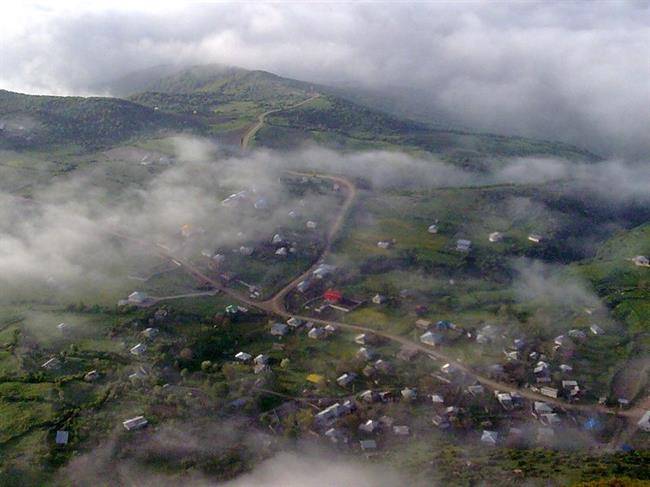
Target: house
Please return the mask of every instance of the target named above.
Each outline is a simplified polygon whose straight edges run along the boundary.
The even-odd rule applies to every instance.
[[[69,437],[69,432],[67,431],[57,431],[56,434],[55,439],[55,443],[58,445],[65,445],[68,443]]]
[[[379,294],[375,294],[377,295],[373,296],[372,301],[375,304],[379,305],[384,304],[387,300],[388,299],[384,296]]]
[[[361,440],[359,443],[360,447],[362,451],[373,451],[377,449],[377,444],[375,440],[369,439],[371,440]]]
[[[289,327],[286,324],[277,322],[279,323],[274,323],[271,327],[270,333],[274,336],[278,336],[282,337],[287,335],[289,331]]]
[[[84,375],[84,381],[88,382],[92,382],[98,379],[100,375],[97,370],[91,370]]]
[[[561,421],[557,413],[546,413],[540,415],[539,419],[542,424],[553,427],[554,426],[556,426],[561,423]]]
[[[375,368],[373,364],[368,364],[363,368],[362,372],[365,377],[371,378],[377,374],[377,370]]]
[[[419,337],[421,342],[427,345],[434,346],[438,346],[443,343],[443,339],[442,335],[428,331]]]
[[[411,361],[415,359],[419,355],[420,351],[416,349],[406,345],[401,347],[400,351],[397,353],[396,357],[401,360],[406,361]]]
[[[569,373],[573,371],[573,367],[571,365],[565,364],[561,364],[559,367],[560,370],[564,373]]]
[[[326,337],[327,333],[325,329],[320,327],[313,327],[308,333],[308,337],[312,339],[321,339]]]
[[[513,347],[517,350],[519,351],[525,348],[526,342],[525,344],[525,340],[521,339],[514,339],[513,342]]]
[[[295,317],[291,317],[286,322],[288,326],[294,329],[297,329],[304,325],[305,321],[301,319]]]
[[[447,320],[439,320],[436,324],[435,326],[438,331],[447,331],[452,330],[456,328],[456,325],[451,322]]]
[[[438,226],[435,224],[433,224],[429,226],[427,230],[429,234],[437,234],[439,229],[438,230]]]
[[[632,262],[637,266],[642,267],[650,267],[650,259],[647,257],[642,255],[638,255],[632,258]]]
[[[307,375],[306,380],[311,383],[318,385],[324,384],[326,381],[325,382],[325,377],[319,374],[313,373],[311,373]]]
[[[144,293],[139,291],[135,291],[127,296],[127,303],[130,304],[136,305],[140,305],[144,303],[148,300],[148,296]]]
[[[156,337],[159,333],[159,329],[157,328],[149,327],[144,330],[143,330],[142,334],[145,338],[152,339]]]
[[[493,446],[497,444],[498,438],[498,433],[495,431],[484,430],[482,433],[481,440],[482,443],[487,444]]]
[[[401,395],[404,400],[411,401],[415,401],[417,398],[417,390],[414,388],[405,387],[407,388],[402,389],[401,391]]]
[[[441,429],[448,429],[451,425],[446,417],[442,415],[436,415],[432,416],[432,423],[437,427]]]
[[[580,340],[582,340],[586,339],[586,333],[583,331],[579,329],[570,329],[568,333],[569,337]]]
[[[296,285],[296,289],[301,293],[305,293],[311,286],[311,281],[306,279],[301,281]]]
[[[262,354],[260,354],[254,358],[254,363],[256,364],[260,364],[265,365],[269,363],[270,358],[268,355]]]
[[[61,365],[61,364],[58,358],[54,357],[48,360],[44,363],[43,363],[41,367],[45,369],[50,370],[58,369]]]
[[[238,251],[240,255],[245,256],[250,256],[253,254],[254,250],[254,248],[253,247],[245,246],[240,246],[239,250]]]
[[[456,250],[462,252],[469,252],[471,249],[472,243],[470,240],[464,239],[458,239],[456,243]]]
[[[546,386],[540,388],[540,393],[545,396],[553,398],[557,398],[560,392],[556,389],[551,387],[546,387]]]
[[[371,419],[370,419],[363,423],[359,426],[359,431],[364,433],[371,434],[375,433],[376,432],[380,429],[380,425],[379,422]]]
[[[320,264],[312,273],[313,276],[319,279],[322,279],[333,273],[336,269],[336,266],[331,265],[327,264]]]
[[[533,405],[533,409],[534,413],[539,415],[542,414],[548,414],[553,413],[553,409],[548,403],[541,401],[534,401]]]
[[[495,392],[497,400],[503,408],[504,410],[509,411],[513,409],[514,407],[512,396],[508,393]]]
[[[596,324],[592,324],[591,326],[590,324],[590,330],[592,334],[597,335],[601,335],[605,333],[605,331],[600,326]]]
[[[392,430],[395,435],[402,436],[409,436],[410,434],[410,430],[409,426],[405,425],[396,425],[392,427]]]
[[[376,336],[372,334],[368,333],[362,333],[354,337],[355,344],[356,343],[362,345],[368,345],[375,344],[377,341]]]
[[[140,356],[144,354],[145,353],[147,349],[146,345],[142,343],[138,343],[138,344],[131,348],[130,351],[131,354],[136,356]]]
[[[236,359],[242,362],[248,362],[252,359],[252,355],[248,353],[241,351],[235,355],[235,357]]]
[[[429,396],[433,404],[437,406],[443,406],[444,404],[444,399],[441,395],[437,394],[432,394]]]
[[[519,360],[519,352],[515,350],[516,351],[505,351],[504,349],[504,354],[507,360],[510,361],[515,361]]]
[[[427,331],[431,327],[432,323],[430,320],[422,319],[420,318],[415,321],[415,325],[418,329]]]
[[[138,416],[124,421],[123,424],[124,428],[129,431],[140,429],[144,427],[148,424],[148,420],[142,416]]]
[[[357,376],[358,375],[352,372],[350,373],[345,373],[339,377],[336,381],[338,385],[342,387],[346,387],[350,384],[356,380]]]
[[[374,368],[379,371],[383,373],[387,374],[391,373],[393,369],[391,364],[388,362],[382,359],[378,359],[374,364]]]
[[[322,424],[327,424],[334,420],[342,415],[341,404],[337,402],[324,409],[315,415],[315,422]]]
[[[646,432],[650,432],[650,410],[646,411],[637,424],[639,428],[640,429]]]
[[[317,223],[313,221],[310,220],[306,222],[306,228],[312,230],[317,228]]]
[[[376,353],[370,349],[369,349],[365,347],[361,347],[358,351],[356,355],[357,358],[368,361],[373,359],[376,355]]]
[[[542,241],[543,237],[540,235],[536,233],[533,233],[528,236],[528,240],[534,243],[539,243]]]
[[[358,395],[359,399],[366,403],[372,403],[380,401],[380,397],[378,393],[376,391],[368,390],[367,390]]]
[[[328,324],[323,328],[327,333],[329,335],[336,333],[338,330],[338,329],[335,325],[331,324]]]
[[[331,442],[336,444],[341,443],[347,443],[347,437],[340,431],[335,428],[331,428],[324,433],[324,434]]]
[[[57,326],[58,331],[62,333],[66,333],[68,330],[68,325],[64,323],[59,323]]]
[[[342,292],[336,289],[327,289],[323,295],[324,300],[328,302],[329,303],[336,303],[340,302],[343,297]]]
[[[479,384],[475,384],[477,385],[472,385],[467,387],[467,391],[473,396],[478,396],[483,394],[484,392],[484,387]]]
[[[491,242],[494,243],[499,242],[503,240],[503,235],[502,233],[497,231],[498,232],[494,232],[490,233],[488,238],[490,243]]]
[[[459,370],[458,369],[457,367],[450,363],[446,363],[441,367],[441,371],[446,374],[450,374],[450,375],[455,373]]]
[[[547,362],[542,361],[538,361],[535,366],[533,372],[537,375],[545,373],[549,370],[550,366]]]
[[[392,241],[378,241],[377,243],[377,247],[383,249],[388,249],[392,247],[393,243]]]
[[[286,257],[288,254],[287,248],[285,247],[281,247],[275,251],[275,255],[281,257]]]

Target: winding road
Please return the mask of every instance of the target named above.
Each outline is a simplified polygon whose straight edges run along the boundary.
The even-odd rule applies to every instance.
[[[252,140],[258,131],[262,128],[265,123],[265,120],[268,115],[297,108],[319,97],[321,95],[317,93],[316,94],[308,98],[288,107],[274,109],[264,112],[257,117],[257,121],[244,135],[241,139],[241,148],[244,150],[248,149]]]

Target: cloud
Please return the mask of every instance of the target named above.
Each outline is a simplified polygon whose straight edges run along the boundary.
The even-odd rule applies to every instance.
[[[606,154],[638,158],[650,149],[645,128],[650,124],[648,79],[650,75],[648,56],[650,11],[647,2],[592,3],[560,2],[531,2],[509,5],[478,1],[471,3],[400,3],[395,5],[366,3],[268,3],[186,4],[162,1],[155,10],[121,3],[93,3],[92,8],[79,3],[37,4],[5,8],[0,26],[1,87],[22,91],[77,93],[133,70],[166,63],[202,64],[216,62],[266,70],[307,80],[379,90],[415,111],[431,113],[477,129],[563,140]]]

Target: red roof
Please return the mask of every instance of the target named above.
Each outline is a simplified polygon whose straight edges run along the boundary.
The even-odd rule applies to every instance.
[[[327,290],[326,290],[323,296],[325,300],[331,302],[335,303],[341,300],[342,298],[342,294],[339,290],[333,289],[329,289]]]

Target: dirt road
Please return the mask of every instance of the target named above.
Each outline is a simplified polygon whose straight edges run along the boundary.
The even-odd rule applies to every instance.
[[[319,97],[321,94],[315,94],[309,98],[302,101],[293,105],[288,107],[275,109],[267,111],[261,114],[257,117],[257,121],[244,135],[241,140],[241,148],[244,150],[248,149],[251,141],[259,130],[261,129],[265,122],[266,117],[271,114],[297,108]]]

